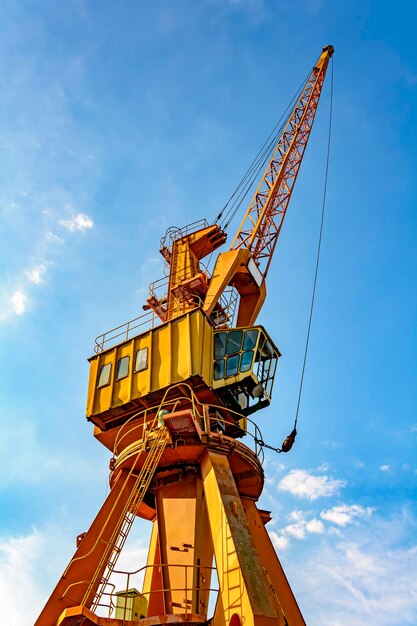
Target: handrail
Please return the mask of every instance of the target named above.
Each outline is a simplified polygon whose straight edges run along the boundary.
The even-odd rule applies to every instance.
[[[173,234],[178,234],[175,236],[175,240],[179,239],[187,235],[207,227],[209,226],[207,219],[203,218],[204,219],[197,220],[189,224],[184,227],[178,227],[172,226],[167,229],[165,236],[161,238],[160,243],[160,249],[169,248],[171,244],[174,239]],[[167,246],[167,241],[169,242]]]
[[[94,352],[98,354],[118,343],[128,340],[139,334],[136,329],[142,328],[141,332],[151,330],[161,323],[161,319],[152,308],[137,317],[111,329],[101,334],[95,338]],[[232,324],[234,319],[238,296],[237,289],[231,286],[226,288],[220,297],[219,302],[221,309],[213,312],[210,318],[215,327],[220,327]],[[158,296],[157,292],[168,286],[169,282],[169,278],[164,276],[149,284],[149,295],[160,301],[168,294],[164,293]],[[194,295],[195,307],[190,309],[190,302],[187,302],[187,311],[193,310],[197,308],[202,308],[204,303],[201,297]],[[200,269],[210,278],[210,272],[204,263],[199,261]],[[226,315],[226,320],[222,319]]]
[[[153,329],[156,325],[155,322],[159,323],[161,322],[159,318],[153,310],[150,310],[141,315],[102,334],[96,337],[95,342],[94,351],[97,355],[110,346],[105,346],[110,342],[115,342],[119,338],[118,344],[122,341],[126,341],[132,338],[131,332],[143,326],[147,327],[142,332]],[[132,336],[135,336],[140,333],[136,333]]]
[[[259,427],[253,420],[241,413],[230,408],[214,404],[200,402],[194,392],[191,386],[184,382],[180,382],[171,387],[167,390],[159,403],[141,410],[131,415],[121,427],[116,436],[113,453],[117,455],[117,451],[124,438],[129,436],[133,431],[142,429],[142,440],[144,434],[149,432],[154,427],[160,410],[170,408],[170,412],[174,412],[179,404],[184,401],[190,402],[193,415],[196,415],[200,421],[200,424],[204,424],[203,432],[209,435],[216,432],[211,430],[211,422],[217,422],[216,418],[206,416],[205,407],[227,412],[235,415],[237,420],[244,420],[252,427],[250,430],[239,426],[243,433],[253,439],[254,445],[254,452],[262,466],[264,461],[264,451],[261,443],[263,440],[262,433]],[[167,399],[167,395],[174,387],[185,388],[189,390],[189,396],[185,395],[178,396],[173,399]],[[132,428],[126,429],[129,423],[141,417],[144,416],[144,421],[139,424],[134,424]],[[142,445],[139,435],[135,443],[139,446]],[[148,414],[151,418],[148,423],[147,418]]]
[[[116,607],[114,596],[117,595],[127,600],[129,591],[135,583],[132,582],[132,578],[146,572],[148,569],[153,568],[161,569],[166,568],[180,568],[184,569],[184,578],[185,586],[173,587],[171,586],[167,587],[153,588],[148,591],[142,591],[140,595],[151,597],[153,593],[175,592],[184,591],[184,613],[186,617],[190,612],[187,601],[189,594],[195,591],[202,591],[218,593],[220,588],[202,586],[188,585],[188,580],[192,581],[194,577],[192,574],[195,570],[203,571],[208,570],[215,572],[217,568],[210,566],[189,564],[165,563],[159,564],[147,564],[133,571],[113,570],[113,574],[126,577],[126,584],[123,589],[119,589],[116,593],[116,586],[109,581],[105,584],[112,589],[104,590],[100,601],[93,610],[96,611],[98,607],[107,608],[109,618]],[[125,602],[123,619],[127,619],[127,602]],[[191,568],[192,573],[190,576],[188,572]],[[107,602],[103,602],[103,598],[108,599]]]

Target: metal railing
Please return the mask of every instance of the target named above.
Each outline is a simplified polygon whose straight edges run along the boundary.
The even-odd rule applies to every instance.
[[[94,348],[94,352],[98,354],[115,345],[133,338],[149,330],[151,330],[163,323],[154,310],[149,310],[143,314],[118,326],[103,333],[95,338]],[[215,328],[232,327],[236,311],[237,299],[237,292],[232,286],[227,293],[222,294],[219,300],[221,308],[213,311],[209,318]],[[195,305],[192,309],[188,303],[187,313],[199,308],[202,310],[203,302],[199,296],[194,296],[195,301]]]
[[[125,620],[134,619],[129,613],[128,601],[132,597],[129,592],[137,587],[142,588],[144,578],[148,569],[156,569],[160,572],[165,569],[167,575],[160,578],[169,579],[169,570],[177,568],[183,570],[184,585],[176,587],[171,586],[167,587],[163,586],[140,592],[149,602],[153,594],[176,594],[181,593],[183,607],[179,607],[175,604],[176,609],[183,608],[185,618],[192,612],[192,594],[200,592],[208,594],[212,593],[218,594],[219,588],[204,585],[210,576],[210,582],[213,574],[217,569],[212,566],[177,564],[156,564],[146,565],[134,571],[113,570],[113,575],[123,577],[126,582],[122,585],[109,580],[100,601],[93,611],[97,614],[101,607],[101,612],[107,612],[107,616],[111,618],[116,608],[124,612],[117,618]],[[117,606],[116,593],[118,598],[124,598],[124,606]],[[197,579],[201,581],[201,585],[193,585],[194,576],[197,572]],[[204,607],[203,615],[208,607]]]
[[[118,464],[123,462],[125,454],[132,454],[133,450],[130,446],[127,450],[123,442],[134,434],[135,441],[134,446],[140,448],[148,432],[154,428],[157,422],[157,415],[162,410],[167,410],[172,413],[188,404],[202,432],[209,436],[217,434],[218,418],[210,416],[208,412],[212,409],[219,411],[226,411],[234,416],[239,423],[238,427],[242,432],[244,436],[248,436],[253,442],[253,450],[262,466],[264,460],[263,439],[261,430],[255,422],[243,414],[220,405],[201,403],[197,398],[192,388],[187,383],[178,383],[165,392],[164,396],[158,404],[139,411],[130,416],[119,429],[114,444],[114,453],[118,458]],[[176,387],[180,388],[183,393],[172,400],[166,396]],[[242,423],[246,423],[247,428],[241,427]],[[184,390],[188,390],[189,395],[185,395]],[[141,422],[137,423],[140,418]]]
[[[177,240],[185,236],[198,231],[209,226],[208,222],[204,217],[203,219],[197,220],[189,224],[184,227],[177,227],[173,226],[168,228],[164,236],[160,241],[160,248],[161,250],[165,248],[169,249],[172,245],[173,241]]]
[[[94,347],[94,351],[97,355],[106,349],[116,344],[130,339],[145,331],[150,330],[162,322],[153,310],[151,310],[139,316],[96,337]]]

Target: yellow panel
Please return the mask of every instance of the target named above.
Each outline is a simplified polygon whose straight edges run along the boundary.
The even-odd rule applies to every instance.
[[[170,343],[171,329],[171,323],[168,323],[161,327],[160,327],[153,331],[153,340],[151,360],[151,390],[163,388],[169,385],[170,379],[170,371],[171,349]]]
[[[114,377],[114,381],[112,397],[112,406],[119,406],[127,403],[130,399],[130,385],[132,370],[132,348],[134,344],[133,340],[121,345],[115,350]],[[129,359],[128,365],[129,363],[128,375],[120,380],[116,380],[118,360],[124,357]]]
[[[192,312],[127,341],[104,352],[90,360],[90,375],[87,406],[87,416],[96,415],[113,407],[119,407],[133,400],[188,379],[193,375],[200,375],[210,387],[212,383],[213,328],[204,313],[199,309]],[[112,363],[111,379],[109,385],[98,389],[97,384],[100,368],[107,363]],[[141,372],[134,371],[137,350],[148,348],[148,368]],[[118,382],[116,378],[117,361],[124,356],[129,356],[129,375]]]
[[[151,346],[151,341],[152,337],[150,332],[133,340],[134,350],[133,348],[132,374],[131,397],[136,398],[146,395],[150,390]],[[147,357],[147,368],[140,372],[134,372],[136,355],[137,351],[141,350],[146,348],[148,352]]]
[[[91,414],[97,414],[111,407],[112,391],[114,379],[114,349],[101,354],[93,360],[97,361],[97,365],[90,367],[89,395],[92,399],[92,410]],[[99,389],[97,387],[99,374],[102,366],[108,363],[112,365],[109,384],[104,386]]]
[[[171,367],[171,379],[172,383],[177,383],[186,379],[189,375],[189,365],[188,350],[184,351],[184,345],[187,340],[188,334],[188,323],[189,315],[185,318],[181,318],[171,323],[172,334],[171,335],[172,344]]]
[[[90,369],[88,389],[87,402],[87,408],[86,412],[87,416],[91,416],[93,413],[93,407],[95,398],[95,394],[96,386],[95,381],[97,380],[99,359],[96,357],[90,361]]]

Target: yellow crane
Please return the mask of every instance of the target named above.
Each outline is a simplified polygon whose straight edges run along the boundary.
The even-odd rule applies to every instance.
[[[91,357],[86,418],[94,424],[94,436],[112,452],[109,494],[87,532],[77,537],[77,548],[34,626],[114,626],[172,624],[209,624],[216,626],[299,626],[305,623],[265,527],[271,515],[255,506],[264,485],[259,429],[249,416],[269,404],[280,352],[265,329],[255,322],[266,296],[266,277],[311,130],[333,47],[326,45],[300,93],[229,250],[219,254],[210,274],[201,261],[225,243],[226,235],[219,223],[195,222],[182,229],[170,228],[161,242],[161,253],[165,259],[166,277],[151,285],[144,315],[98,337]],[[117,561],[134,520],[138,516],[153,524],[146,565],[133,572],[117,571]],[[112,575],[124,580],[118,591],[112,582]],[[253,437],[252,448],[239,439]]]

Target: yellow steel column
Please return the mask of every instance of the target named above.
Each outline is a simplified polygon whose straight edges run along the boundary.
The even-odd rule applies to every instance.
[[[284,620],[279,614],[269,581],[265,574],[250,531],[247,518],[226,456],[212,451],[207,451],[201,462],[202,473],[219,581],[219,600],[213,620],[213,626],[234,626],[244,622],[245,626],[284,626]]]
[[[158,524],[156,518],[152,521],[153,525],[147,560],[147,567],[145,573],[142,591],[148,601],[148,615],[162,615],[167,613],[164,600],[162,570],[161,563],[159,539],[158,528]]]
[[[245,510],[249,525],[250,530],[255,546],[263,567],[266,572],[275,595],[280,607],[288,622],[289,626],[306,626],[302,615],[282,567],[254,502],[247,498],[242,498],[242,503]]]

